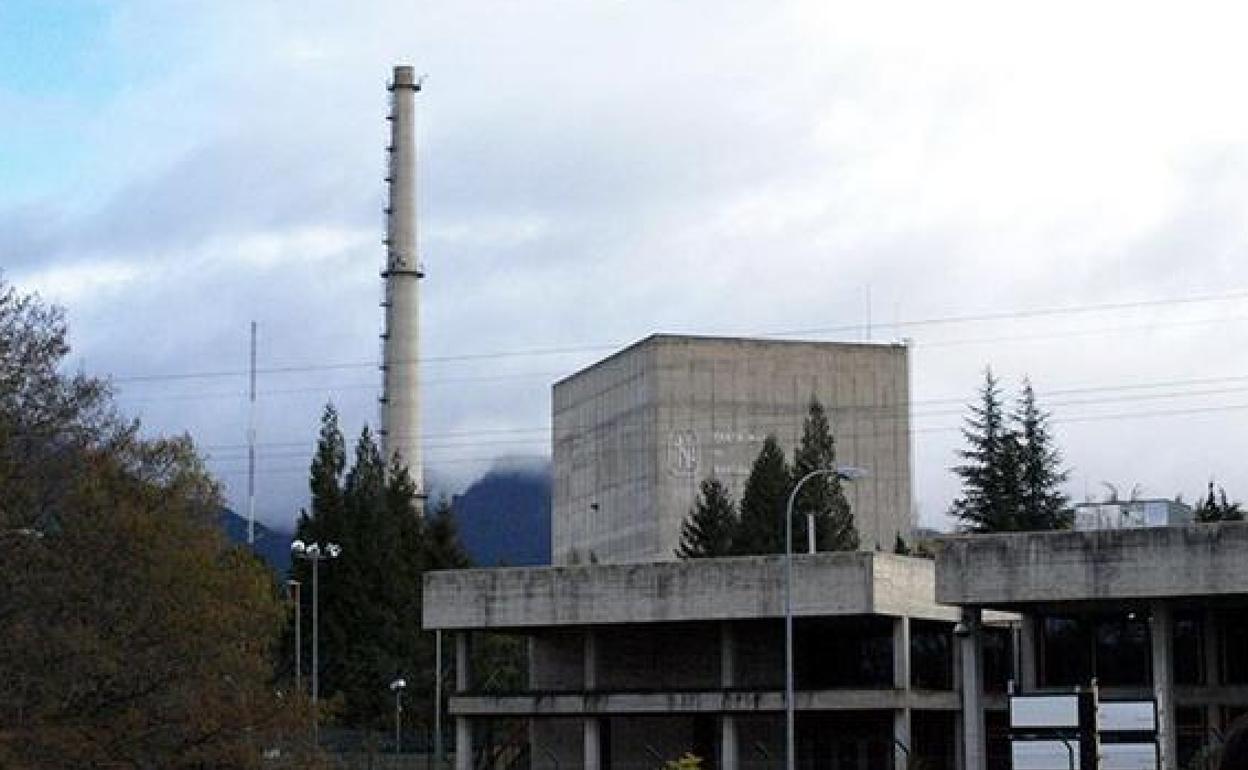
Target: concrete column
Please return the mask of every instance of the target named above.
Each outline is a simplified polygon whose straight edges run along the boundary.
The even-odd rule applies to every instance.
[[[961,615],[960,630],[957,640],[961,662],[962,718],[963,770],[986,770],[985,757],[986,749],[983,705],[982,666],[981,611],[976,608],[963,608]]]
[[[909,619],[905,617],[894,618],[893,637],[893,685],[902,695],[904,707],[894,710],[893,719],[893,736],[894,742],[893,753],[895,758],[894,769],[899,770],[906,770],[912,745],[911,728],[911,711],[908,705],[908,697],[911,683],[910,668],[910,654],[911,640]]]
[[[455,637],[455,657],[456,691],[462,693],[469,690],[471,681],[470,660],[470,642],[469,631],[459,631]]]
[[[597,716],[587,716],[583,721],[583,767],[587,770],[601,770],[601,724]],[[597,647],[595,631],[586,628],[584,635],[583,656],[583,687],[586,692],[591,692],[597,688]]]
[[[594,717],[584,719],[584,734],[583,763],[582,767],[586,770],[601,770],[601,735],[599,718]]]
[[[1206,609],[1202,618],[1202,637],[1205,677],[1204,685],[1210,689],[1223,684],[1218,640],[1219,626],[1216,611]],[[1211,734],[1206,736],[1207,741],[1214,735],[1220,735],[1224,727],[1222,719],[1222,705],[1218,703],[1210,703],[1206,709],[1206,722]]]
[[[1177,757],[1173,662],[1173,619],[1171,607],[1163,601],[1153,601],[1150,607],[1150,633],[1153,679],[1153,694],[1156,701],[1158,718],[1158,741],[1160,748],[1160,770],[1178,770]]]
[[[456,692],[463,693],[469,690],[471,682],[470,643],[470,632],[461,631],[455,634],[455,684]],[[472,770],[472,731],[469,717],[457,716],[455,720],[456,737],[455,746],[455,770]]]
[[[1035,615],[1025,614],[1017,628],[1016,643],[1017,647],[1016,651],[1017,669],[1015,673],[1017,689],[1025,693],[1032,692],[1038,689],[1038,657],[1037,633],[1038,625]]]
[[[729,712],[720,716],[721,726],[720,755],[719,770],[739,770],[739,752],[735,716]],[[723,621],[720,625],[720,681],[722,689],[729,689],[735,686],[735,667],[736,663],[735,642],[732,624]]]
[[[470,720],[466,717],[460,715],[456,720],[455,766],[455,770],[473,770],[472,733]]]

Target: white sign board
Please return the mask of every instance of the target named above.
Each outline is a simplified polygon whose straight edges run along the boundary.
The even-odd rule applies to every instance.
[[[1069,749],[1062,741],[1048,740],[1022,741],[1016,740],[1011,743],[1013,770],[1076,770],[1080,770],[1080,745],[1078,740],[1069,741]]]
[[[1158,766],[1157,757],[1157,746],[1153,743],[1106,744],[1102,743],[1100,749],[1100,770],[1157,770]]]
[[[1099,732],[1131,731],[1142,732],[1156,732],[1157,728],[1153,701],[1124,701],[1122,702],[1099,702],[1097,709],[1097,728]]]
[[[1015,728],[1027,729],[1034,728],[1079,728],[1079,701],[1077,695],[1059,695],[1055,696],[1013,696],[1010,700],[1010,727]]]

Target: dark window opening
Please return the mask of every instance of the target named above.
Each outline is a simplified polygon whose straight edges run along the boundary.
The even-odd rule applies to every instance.
[[[953,684],[952,625],[933,621],[912,620],[910,631],[910,660],[911,687],[938,690],[951,690]]]

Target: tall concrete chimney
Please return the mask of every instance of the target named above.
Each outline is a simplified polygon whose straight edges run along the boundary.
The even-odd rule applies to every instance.
[[[424,494],[420,428],[419,283],[424,274],[417,252],[415,197],[416,152],[415,147],[415,96],[422,86],[410,66],[395,66],[389,90],[391,94],[391,139],[388,148],[388,205],[386,209],[386,264],[381,274],[384,280],[383,380],[381,442],[387,460],[397,454],[406,465],[419,495]]]

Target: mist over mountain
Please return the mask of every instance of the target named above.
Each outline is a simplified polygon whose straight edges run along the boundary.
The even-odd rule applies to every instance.
[[[499,463],[452,500],[454,514],[462,542],[474,564],[481,567],[539,565],[549,564],[551,556],[551,469],[549,463],[521,463],[504,461]]]
[[[447,495],[444,480],[440,478],[429,479],[430,504],[443,497],[450,497],[461,540],[474,565],[481,567],[539,565],[550,564],[551,514],[551,469],[548,462],[500,460],[483,476],[472,482],[461,494]],[[257,522],[254,551],[281,577],[286,574],[291,562],[289,546],[294,534]],[[232,543],[247,543],[247,519],[228,508],[222,508],[218,515],[219,525]]]
[[[271,528],[257,520],[255,527],[255,542],[253,550],[282,578],[286,575],[291,563],[290,544],[294,535],[287,532]],[[217,519],[220,527],[230,541],[237,544],[246,544],[248,524],[246,517],[238,514],[228,508],[223,507],[218,513]]]

